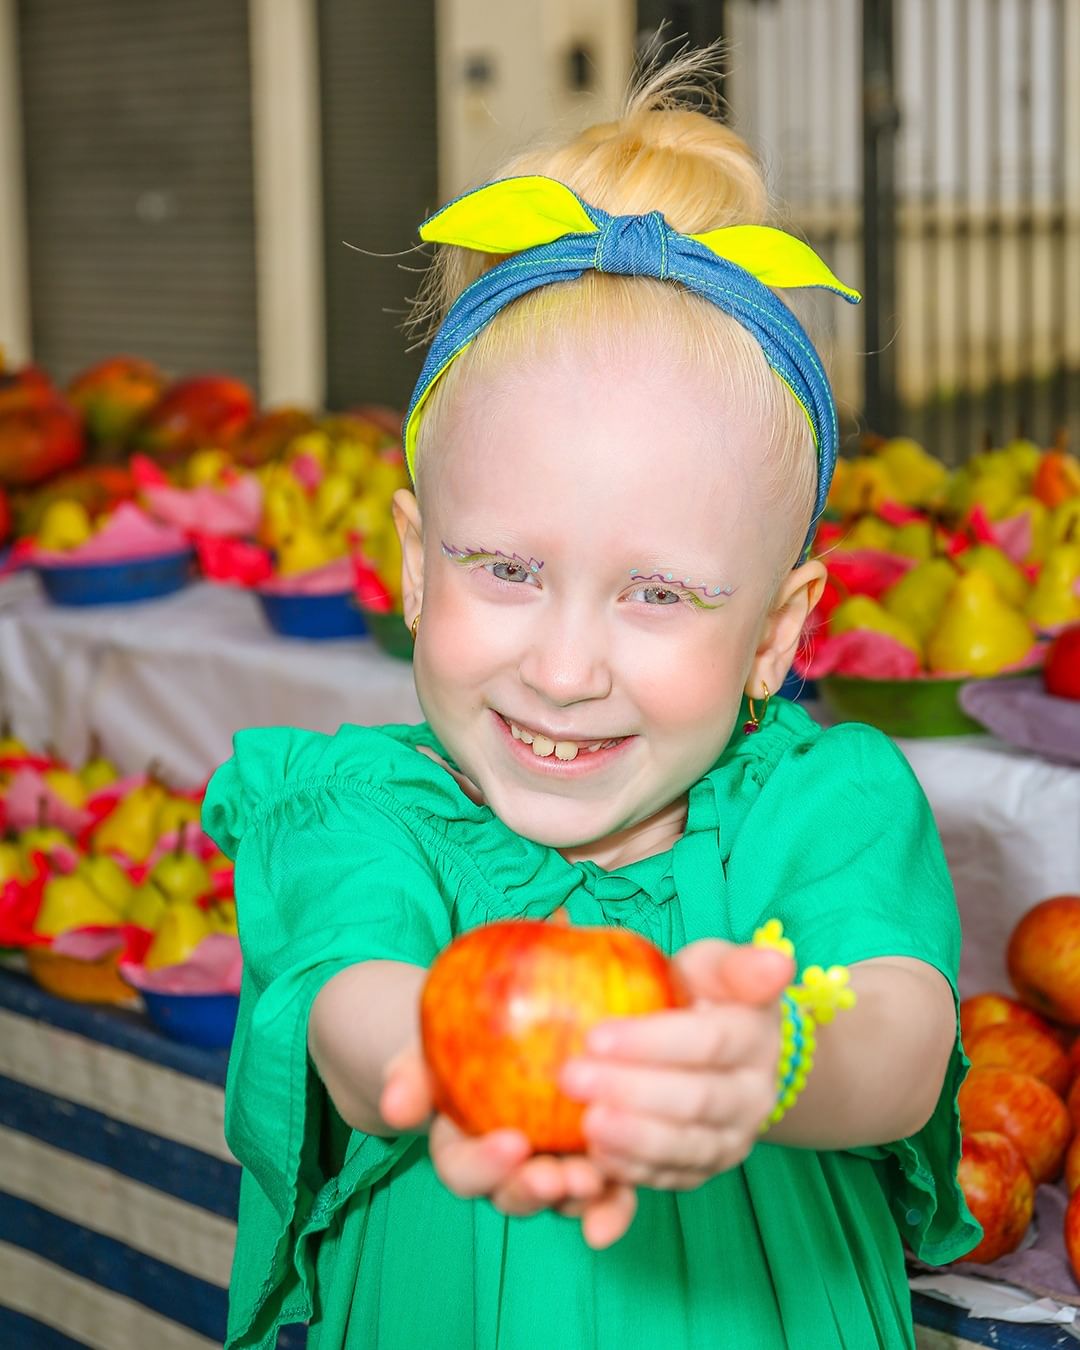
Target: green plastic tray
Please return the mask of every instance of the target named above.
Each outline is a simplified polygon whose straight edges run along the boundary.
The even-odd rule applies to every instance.
[[[966,714],[960,706],[958,696],[960,688],[971,681],[971,677],[933,679],[883,680],[831,675],[817,680],[820,697],[830,711],[839,719],[865,722],[894,737],[942,737],[985,734],[985,729]]]

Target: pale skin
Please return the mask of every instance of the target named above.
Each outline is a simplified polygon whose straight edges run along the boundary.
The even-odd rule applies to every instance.
[[[467,795],[487,803],[511,827],[565,854],[612,868],[670,848],[685,829],[686,789],[719,757],[743,695],[778,689],[825,576],[820,562],[787,567],[806,522],[779,519],[755,496],[754,457],[762,430],[723,403],[712,380],[672,368],[644,341],[618,372],[593,369],[582,352],[463,392],[444,425],[438,463],[424,482],[424,511],[407,491],[395,498],[407,623],[424,606],[414,667],[424,711],[461,770],[452,772]],[[586,1057],[564,1066],[562,1088],[587,1104],[585,1156],[533,1156],[524,1137],[508,1130],[471,1138],[438,1114],[419,1046],[417,1009],[424,969],[392,962],[364,962],[330,979],[314,1003],[309,1026],[310,1055],[340,1113],[350,1126],[379,1136],[427,1131],[433,1165],[446,1186],[463,1197],[485,1196],[506,1214],[527,1215],[549,1207],[579,1219],[587,1243],[600,1249],[618,1240],[634,1218],[637,1188],[693,1189],[746,1158],[774,1104],[781,995],[795,968],[779,953],[708,940],[686,946],[674,959],[693,1000],[689,1009],[607,1023],[591,1033]],[[860,963],[850,970],[858,1004],[820,1031],[814,1070],[796,1106],[764,1136],[771,1143],[823,1150],[885,1143],[917,1132],[935,1107],[956,1030],[951,990],[941,973],[915,959],[887,957]],[[617,779],[554,779],[508,758],[497,716],[586,738],[626,736]],[[630,571],[672,571],[734,589],[720,609],[704,612],[633,588]],[[490,568],[465,571],[442,552],[444,541],[543,560],[540,584],[498,578]]]

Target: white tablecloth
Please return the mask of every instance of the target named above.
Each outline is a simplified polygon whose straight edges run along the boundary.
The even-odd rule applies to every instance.
[[[77,760],[85,755],[91,729],[97,729],[109,754],[126,770],[139,771],[153,758],[176,785],[196,785],[229,754],[232,732],[246,726],[292,724],[332,732],[343,722],[374,723],[420,719],[409,663],[387,657],[369,640],[311,643],[279,638],[268,630],[253,596],[203,585],[151,604],[66,611],[44,605],[33,578],[19,577],[0,585],[0,705],[11,715],[17,732],[35,746],[51,741],[62,755]],[[1055,893],[1080,893],[1080,770],[1046,763],[986,737],[900,742],[934,809],[955,883],[964,931],[961,990],[1007,989],[1003,954],[1009,931],[1026,908]]]

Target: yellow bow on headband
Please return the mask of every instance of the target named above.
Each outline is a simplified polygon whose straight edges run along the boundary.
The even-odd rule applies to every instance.
[[[509,254],[550,243],[569,234],[589,234],[601,232],[575,193],[561,182],[544,176],[530,175],[495,181],[448,204],[425,222],[418,233],[427,242],[450,244],[489,254]],[[768,226],[738,225],[687,236],[719,256],[745,269],[766,286],[778,288],[824,287],[855,301],[862,299],[858,291],[844,285],[808,245],[784,231]]]

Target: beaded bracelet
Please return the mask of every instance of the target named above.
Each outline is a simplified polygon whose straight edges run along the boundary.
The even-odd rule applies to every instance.
[[[849,972],[845,967],[833,966],[826,970],[814,965],[804,970],[801,982],[789,986],[782,996],[781,1048],[777,1068],[777,1097],[775,1106],[760,1128],[763,1133],[784,1116],[805,1087],[813,1062],[816,1045],[816,1025],[830,1023],[837,1011],[851,1008],[856,1000],[855,992],[849,987]],[[793,959],[794,947],[790,940],[784,937],[781,923],[774,918],[755,931],[752,942],[755,946],[777,950]]]

